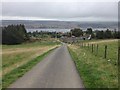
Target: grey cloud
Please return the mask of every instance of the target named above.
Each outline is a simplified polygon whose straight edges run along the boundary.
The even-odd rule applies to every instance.
[[[4,2],[2,5],[2,13],[3,17],[5,16],[9,16],[13,17],[13,16],[30,17],[37,17],[52,19],[50,18],[61,19],[67,19],[65,20],[69,19],[86,18],[91,18],[95,19],[99,18],[114,19],[112,20],[117,19],[118,11],[118,9],[117,2],[71,2],[73,3],[61,2],[58,3],[54,2],[31,2],[33,3],[29,2],[14,2],[10,3],[8,2]]]

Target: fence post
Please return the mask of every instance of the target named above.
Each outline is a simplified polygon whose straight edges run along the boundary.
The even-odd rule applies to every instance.
[[[93,43],[92,45],[92,54],[93,52]]]
[[[93,52],[95,52],[95,43],[93,46]]]
[[[104,58],[108,57],[107,56],[107,45],[105,45],[105,51]]]
[[[98,55],[98,45],[97,43],[96,55]]]

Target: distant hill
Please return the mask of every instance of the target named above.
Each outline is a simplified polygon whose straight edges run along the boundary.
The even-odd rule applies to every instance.
[[[28,20],[2,20],[2,26],[5,26],[13,24],[24,24],[26,28],[31,29],[31,28],[34,29],[49,28],[53,28],[66,29],[77,28],[75,27],[82,28],[86,28],[90,27],[95,28],[111,28],[116,29],[118,26],[117,22],[88,22],[90,21],[86,22],[82,22],[70,21],[42,21]]]

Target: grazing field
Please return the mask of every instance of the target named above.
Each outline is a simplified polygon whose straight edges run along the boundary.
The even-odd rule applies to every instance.
[[[42,41],[42,42],[26,43],[27,44],[15,45],[3,45],[2,50],[2,65],[3,75],[7,74],[8,73],[12,70],[26,63],[40,55],[51,49],[55,47],[59,44],[59,42],[51,41]]]
[[[108,41],[110,40],[105,41],[101,40],[103,41],[99,41],[85,42],[84,46],[80,46],[80,44],[77,44],[69,45],[69,49],[70,53],[76,64],[76,66],[78,70],[83,81],[86,88],[118,88],[118,63],[117,65],[118,61],[118,55],[117,57],[118,53],[117,51],[118,44],[117,40],[112,40]],[[99,47],[97,55],[96,56],[96,51],[93,52],[93,54],[90,46],[88,49],[88,43],[91,44],[89,43],[93,44],[94,43],[99,45]],[[104,58],[104,45],[106,45],[108,46],[107,50],[108,48],[107,58]],[[95,48],[94,50],[96,50]]]
[[[97,42],[93,41],[90,41],[86,43],[85,44],[84,42],[82,47],[87,50],[94,54],[95,55],[99,57],[107,59],[109,62],[115,65],[119,63],[117,62],[118,60],[118,40],[102,40],[100,41],[95,41]],[[108,48],[105,49],[106,46]],[[106,50],[106,53],[105,51]]]
[[[10,78],[8,79],[6,79],[8,75],[9,76],[13,75],[10,73],[12,72],[14,74],[15,72],[17,77],[17,72],[19,75],[19,72],[18,72],[20,69],[22,67],[30,62],[32,62],[30,63],[36,62],[36,58],[39,58],[41,60],[40,58],[43,58],[38,56],[42,56],[40,55],[44,56],[44,52],[45,53],[59,46],[60,44],[60,42],[54,39],[50,39],[46,40],[43,40],[39,42],[27,43],[26,43],[19,45],[3,45],[2,48],[2,53],[0,53],[2,56],[2,74],[5,84],[3,85],[4,87],[8,86],[10,84],[8,83],[7,84],[5,83],[10,81],[9,80],[9,79],[11,80]],[[35,64],[29,64],[31,65],[30,68],[31,67]],[[22,75],[26,72],[25,70],[23,74],[22,72]],[[27,68],[27,66],[25,66],[26,68]],[[28,65],[28,69],[29,67]]]

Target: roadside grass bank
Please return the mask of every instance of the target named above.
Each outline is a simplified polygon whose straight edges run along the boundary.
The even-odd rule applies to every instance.
[[[81,46],[73,45],[69,45],[68,48],[72,58],[73,58],[74,61],[76,65],[76,67],[85,86],[85,88],[112,88],[118,88],[118,66],[113,64],[112,64],[105,59],[101,57],[97,56],[96,56],[90,52],[90,51],[80,47]]]
[[[58,47],[56,47],[52,49],[39,56],[25,64],[17,68],[16,68],[7,74],[3,76],[2,81],[2,88],[3,90],[7,88],[8,86],[14,82],[19,78],[21,77],[27,72],[34,66],[42,60],[51,52],[55,49]]]

